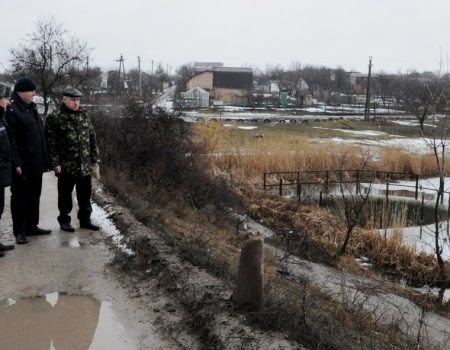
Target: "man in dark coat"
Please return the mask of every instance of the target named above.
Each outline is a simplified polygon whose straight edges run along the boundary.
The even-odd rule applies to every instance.
[[[12,152],[13,174],[11,189],[11,210],[13,222],[13,231],[18,245],[28,243],[26,236],[35,235],[50,234],[51,230],[45,230],[38,227],[40,198],[42,187],[42,175],[50,168],[47,152],[43,121],[37,111],[36,105],[33,101],[36,85],[30,77],[20,77],[14,87],[14,91],[11,97],[13,102],[7,109],[6,114],[7,129]]]
[[[91,196],[91,168],[99,162],[99,153],[96,142],[96,135],[89,116],[85,110],[80,108],[80,98],[83,93],[72,87],[67,87],[63,92],[63,103],[58,111],[49,115],[46,122],[46,134],[51,164],[58,179],[58,208],[60,213],[58,221],[62,230],[73,233],[74,228],[71,224],[70,213],[72,209],[72,192],[75,186],[79,208],[78,215],[80,227],[92,230],[99,230],[99,226],[92,224],[91,219],[92,207],[90,202]]]
[[[10,86],[6,84],[0,83],[0,219],[2,215],[4,208],[4,188],[11,184],[11,152],[6,129],[6,125],[4,119],[4,112],[6,108],[9,104],[9,98],[11,90]],[[0,242],[0,257],[4,256],[4,252],[12,249],[15,247],[12,245],[5,245]]]

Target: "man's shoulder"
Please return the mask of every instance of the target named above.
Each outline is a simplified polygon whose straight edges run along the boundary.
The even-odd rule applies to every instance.
[[[87,117],[89,117],[89,113],[86,109],[82,108],[81,107],[78,111],[78,113],[79,113],[84,116]]]
[[[7,113],[11,113],[13,114],[17,112],[18,110],[18,109],[17,105],[13,104],[12,104],[8,106],[5,111],[5,115]]]

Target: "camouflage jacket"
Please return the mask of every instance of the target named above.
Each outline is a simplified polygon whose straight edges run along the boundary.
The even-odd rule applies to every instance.
[[[49,151],[51,166],[61,165],[62,173],[67,173],[74,176],[83,176],[90,175],[92,163],[99,161],[99,153],[96,142],[96,136],[90,119],[86,111],[82,110],[75,111],[69,110],[63,103],[59,111],[51,114],[47,118],[45,127],[46,133],[48,151]]]

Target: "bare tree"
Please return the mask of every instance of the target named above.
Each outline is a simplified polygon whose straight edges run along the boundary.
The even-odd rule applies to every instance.
[[[421,135],[433,152],[439,179],[438,185],[436,189],[436,195],[434,209],[434,234],[435,252],[439,269],[437,278],[442,282],[446,280],[446,272],[445,263],[442,257],[443,248],[440,238],[442,229],[440,225],[439,210],[440,205],[443,201],[445,190],[445,179],[446,171],[445,167],[446,149],[450,145],[449,138],[450,133],[449,118],[447,111],[448,104],[450,97],[450,90],[447,79],[437,74],[427,80],[422,92],[422,115],[431,117],[430,121],[434,127],[430,128],[429,137],[425,134],[423,122],[419,120],[420,126],[419,128]],[[446,115],[437,115],[444,112]]]
[[[195,72],[193,63],[190,63],[182,65],[177,69],[176,74],[176,87],[177,85],[176,91],[178,94],[181,92],[186,90],[188,81],[194,76]]]
[[[50,101],[57,91],[62,89],[64,85],[70,82],[70,72],[82,70],[85,64],[88,51],[86,43],[80,41],[80,40],[69,35],[68,31],[66,30],[52,18],[49,18],[38,21],[34,32],[27,35],[27,39],[16,48],[11,50],[13,71],[14,75],[26,74],[32,77],[38,85],[39,93],[43,98],[44,108],[44,116],[48,113]]]
[[[387,98],[393,96],[394,86],[394,82],[396,78],[392,75],[387,74],[382,72],[381,72],[377,74],[377,79],[373,79],[373,91],[380,96],[381,100],[382,98],[383,107],[386,107],[386,102]]]
[[[424,129],[424,124],[427,119],[435,113],[443,111],[446,105],[446,101],[445,97],[442,93],[446,88],[446,82],[441,78],[437,76],[433,77],[423,76],[417,73],[409,75],[402,80],[400,88],[401,99],[405,109],[413,114],[419,123],[420,129],[422,133]]]
[[[439,181],[436,191],[436,196],[434,206],[434,219],[435,223],[434,226],[435,252],[439,268],[441,282],[444,281],[446,277],[445,265],[442,257],[443,247],[441,246],[440,237],[441,231],[439,213],[439,205],[443,200],[445,189],[445,165],[446,149],[449,144],[449,123],[448,116],[438,121],[436,117],[433,113],[432,118],[432,123],[438,127],[432,129],[432,136],[429,138],[425,138],[422,129],[421,132],[425,140],[432,149],[436,163],[438,173]],[[442,91],[441,95],[436,98],[442,98],[442,95],[446,94],[446,91]]]
[[[356,178],[355,187],[352,186],[353,181],[352,177],[348,175],[344,168],[345,162],[345,156],[341,161],[336,174],[339,185],[339,190],[342,202],[343,220],[345,224],[346,230],[344,241],[336,253],[341,256],[346,253],[347,247],[353,232],[356,226],[361,225],[366,221],[364,216],[369,199],[372,185],[371,181],[368,181],[369,186],[366,193],[363,192],[358,179]],[[362,172],[366,167],[369,156],[366,155],[363,161]]]

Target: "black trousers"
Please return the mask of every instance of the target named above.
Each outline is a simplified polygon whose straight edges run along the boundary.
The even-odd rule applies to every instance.
[[[36,228],[39,222],[39,209],[42,186],[42,174],[34,175],[20,175],[14,174],[13,176],[11,188],[11,211],[13,223],[13,232],[16,237],[19,235],[24,235]]]
[[[76,193],[79,209],[77,218],[78,217],[80,223],[89,223],[92,210],[90,199],[91,199],[91,177],[90,175],[82,177],[77,177],[63,173],[58,176],[58,207],[60,214],[57,221],[61,224],[70,223],[71,220],[70,213],[73,207],[72,198],[72,193],[75,186],[76,188]]]

